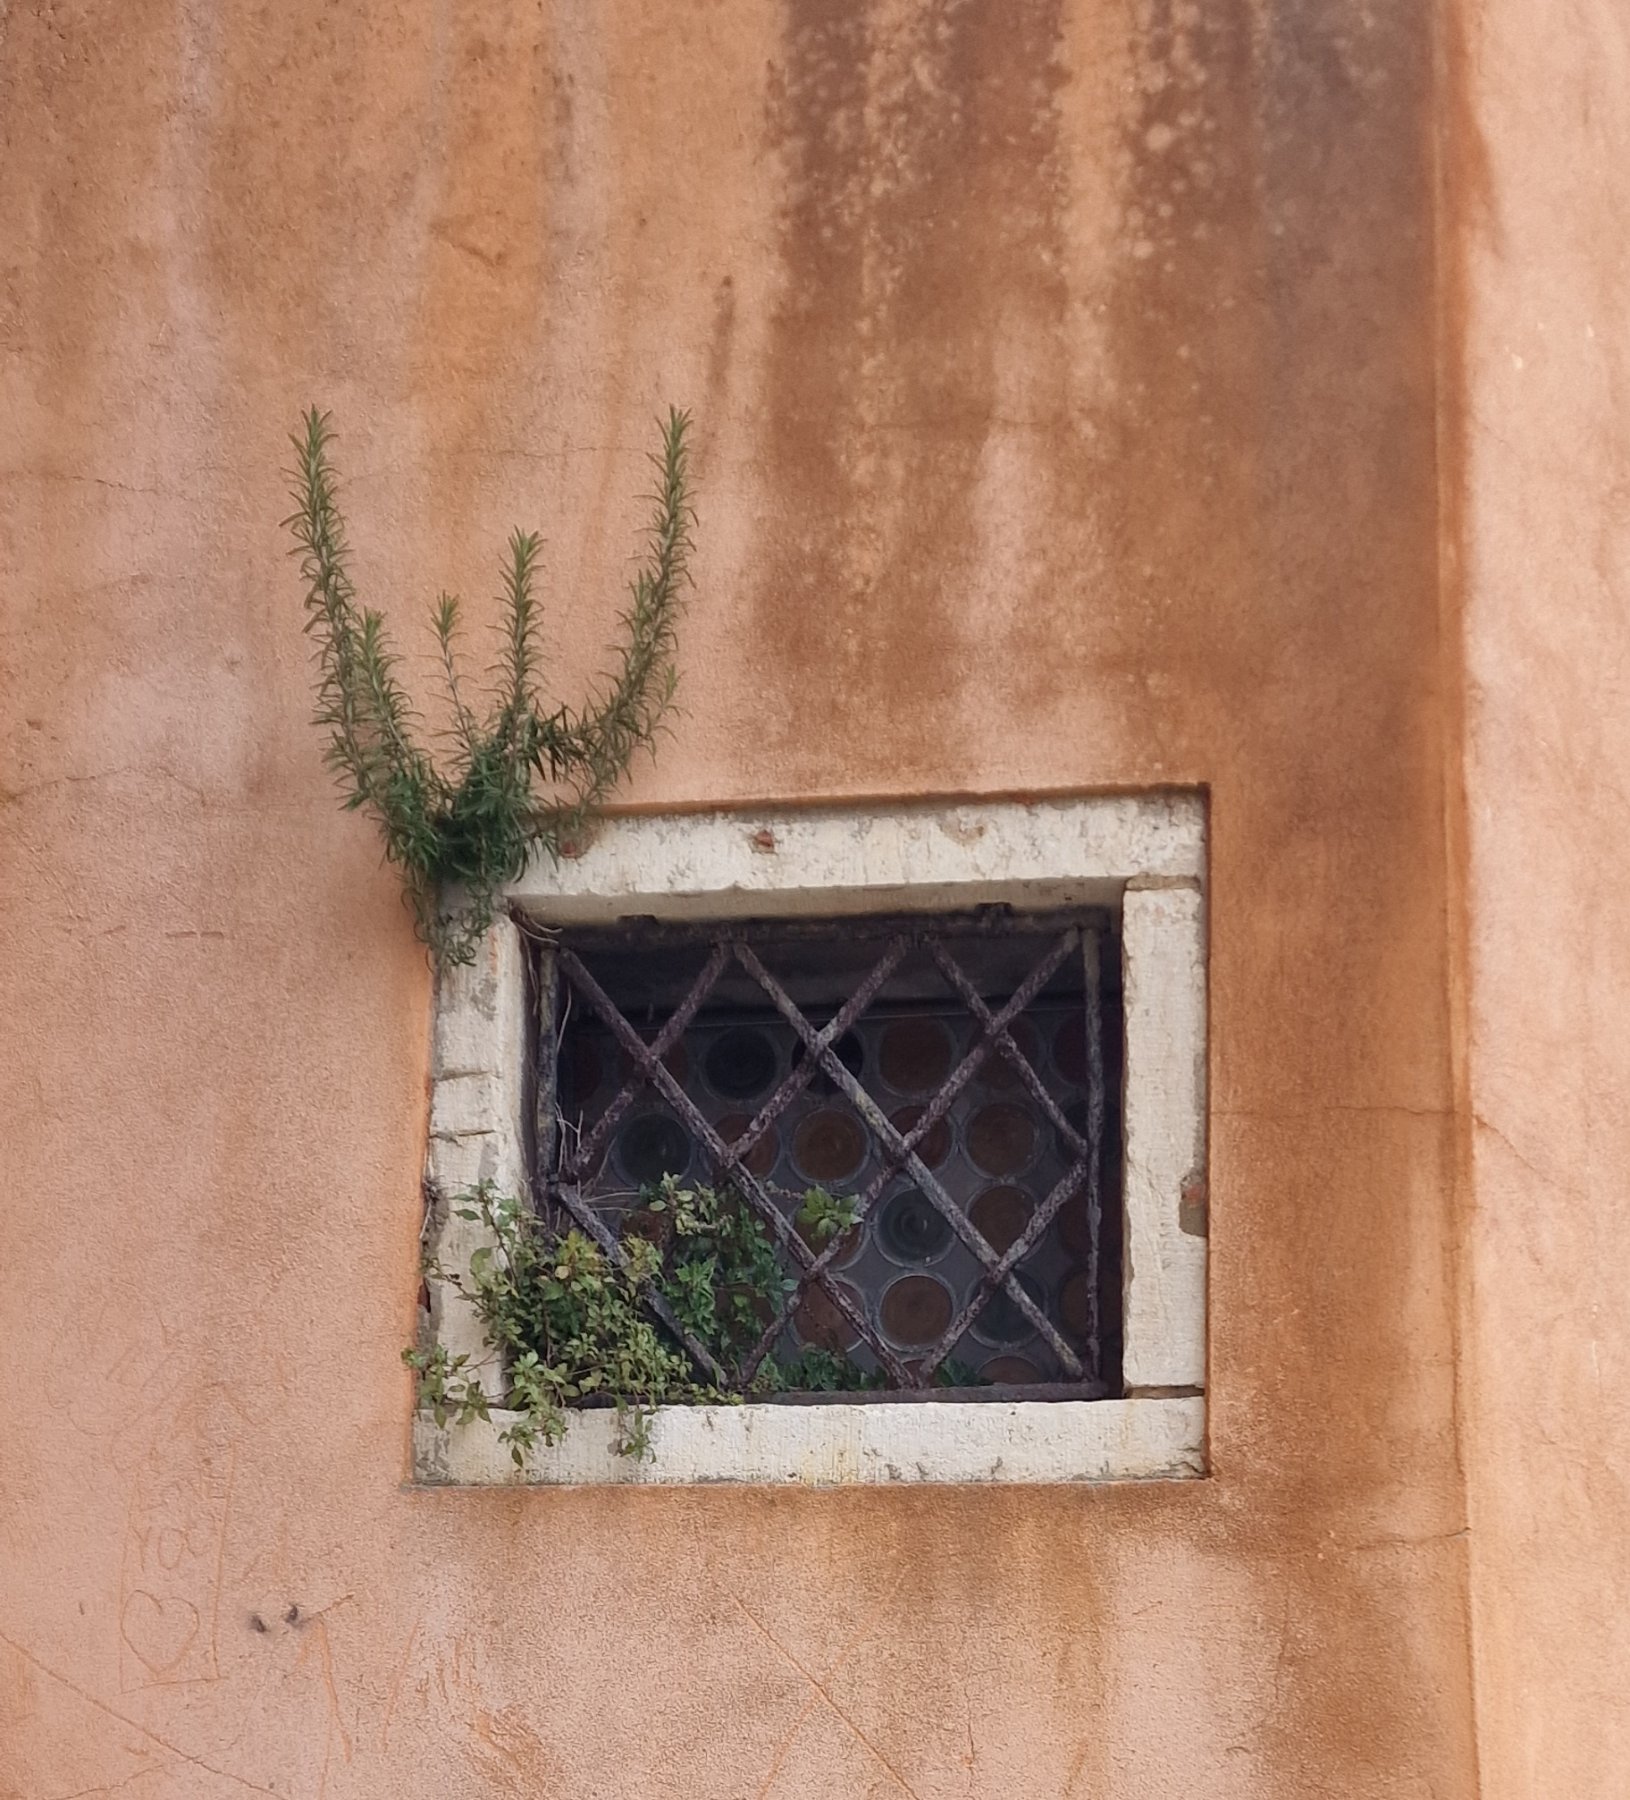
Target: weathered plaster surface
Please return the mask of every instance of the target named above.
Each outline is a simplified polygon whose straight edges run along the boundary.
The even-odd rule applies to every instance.
[[[1462,106],[1444,123],[1451,212],[1455,460],[1464,473],[1450,536],[1464,644],[1468,958],[1465,1039],[1468,1300],[1464,1432],[1470,1508],[1478,1715],[1485,1793],[1493,1800],[1619,1795],[1630,1789],[1630,1034],[1630,394],[1630,271],[1625,252],[1625,171],[1630,168],[1630,18],[1617,0],[1588,0],[1560,16],[1542,4],[1496,0],[1455,9],[1449,51]]]
[[[603,1799],[1089,1795],[1458,1800],[1472,1791],[1462,1492],[1454,1454],[1443,704],[1436,605],[1430,16],[1415,0],[1214,6],[688,0],[636,5],[14,1],[0,16],[0,822],[7,1390],[11,1445],[0,1490],[0,1794]],[[431,983],[366,824],[337,812],[318,766],[293,574],[283,555],[283,434],[310,397],[336,408],[360,580],[406,635],[440,586],[463,588],[484,620],[508,527],[541,524],[563,693],[599,666],[633,539],[652,415],[668,399],[697,408],[701,539],[676,732],[630,794],[644,808],[1206,786],[1211,800],[1211,1479],[1060,1489],[408,1491],[407,1342],[416,1303]]]

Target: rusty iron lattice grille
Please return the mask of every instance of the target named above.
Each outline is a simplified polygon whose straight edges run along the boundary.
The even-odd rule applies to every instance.
[[[1105,1101],[1119,1038],[1106,1027],[1106,970],[1119,980],[1113,930],[1103,913],[1026,916],[990,909],[952,919],[855,920],[699,927],[658,925],[568,934],[541,955],[537,1168],[543,1207],[559,1209],[618,1260],[622,1224],[649,1186],[668,1173],[734,1190],[764,1226],[790,1278],[787,1297],[768,1307],[759,1340],[729,1369],[687,1331],[657,1293],[648,1303],[710,1382],[745,1388],[769,1359],[813,1347],[840,1353],[868,1376],[867,1398],[1098,1397],[1116,1390],[1114,1303],[1118,1233],[1105,1231],[1106,1187],[1115,1185],[1119,1124]],[[799,1228],[798,1208],[813,1185],[848,1199],[856,1225],[825,1242]],[[856,1396],[787,1393],[788,1400]]]

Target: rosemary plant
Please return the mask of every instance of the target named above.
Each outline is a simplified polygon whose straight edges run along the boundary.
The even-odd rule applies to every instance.
[[[386,859],[398,868],[419,934],[439,960],[469,961],[494,915],[502,886],[519,875],[534,847],[558,853],[626,772],[637,750],[650,747],[675,690],[675,633],[694,524],[688,465],[688,414],[670,409],[653,462],[658,476],[644,559],[632,582],[613,669],[601,689],[578,708],[545,705],[538,697],[538,611],[534,588],[540,537],[516,529],[503,568],[503,639],[489,705],[477,712],[458,666],[459,602],[443,593],[432,620],[451,712],[448,753],[439,759],[425,746],[379,612],[359,606],[350,574],[345,527],[337,502],[330,417],[313,407],[296,435],[290,528],[305,587],[306,632],[314,639],[318,674],[315,722],[330,734],[324,758],[342,788],[346,809],[371,812],[383,835]]]

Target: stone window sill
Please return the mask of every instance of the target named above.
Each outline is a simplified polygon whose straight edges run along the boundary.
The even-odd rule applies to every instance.
[[[901,1484],[1040,1484],[1196,1477],[1205,1473],[1203,1395],[1089,1401],[990,1403],[674,1406],[659,1408],[653,1418],[650,1457],[637,1461],[612,1449],[616,1415],[606,1411],[576,1414],[560,1443],[536,1449],[518,1469],[498,1435],[516,1416],[495,1410],[491,1420],[441,1427],[422,1414],[414,1424],[416,1480],[425,1485],[602,1485],[775,1484],[817,1488]]]

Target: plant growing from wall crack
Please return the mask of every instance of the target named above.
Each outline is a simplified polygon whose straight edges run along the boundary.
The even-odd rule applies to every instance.
[[[306,631],[313,638],[318,669],[316,722],[330,734],[325,757],[345,796],[346,809],[370,811],[382,831],[386,859],[397,867],[420,935],[440,960],[469,961],[493,917],[503,885],[520,874],[534,847],[558,853],[626,772],[636,751],[650,747],[673,694],[675,633],[694,525],[688,462],[688,414],[670,410],[653,463],[658,474],[644,560],[632,582],[613,674],[581,707],[546,706],[537,695],[539,612],[534,590],[540,538],[516,529],[503,568],[503,639],[487,708],[476,711],[458,659],[459,602],[442,594],[432,620],[451,717],[448,752],[439,759],[426,745],[378,612],[358,605],[330,454],[331,418],[312,407],[295,437],[294,512],[288,520],[306,589]]]

